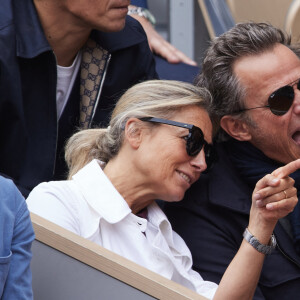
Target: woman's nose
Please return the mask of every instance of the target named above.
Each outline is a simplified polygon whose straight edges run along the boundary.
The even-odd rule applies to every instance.
[[[190,162],[192,166],[196,168],[198,170],[196,171],[202,172],[206,170],[207,166],[206,162],[205,157],[204,149],[202,149],[197,155],[192,158]]]

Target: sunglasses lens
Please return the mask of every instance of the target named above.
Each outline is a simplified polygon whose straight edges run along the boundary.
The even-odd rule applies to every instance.
[[[207,173],[212,167],[217,158],[217,154],[213,146],[214,145],[208,144],[206,143],[204,146],[205,157],[207,168],[203,173]]]
[[[284,115],[290,108],[293,102],[294,98],[294,91],[293,87],[289,86],[285,86],[272,93],[268,100],[270,108],[273,114],[278,115]]]
[[[204,144],[204,136],[200,128],[194,126],[191,130],[189,137],[187,140],[186,148],[189,156],[194,156],[198,154],[201,150]]]

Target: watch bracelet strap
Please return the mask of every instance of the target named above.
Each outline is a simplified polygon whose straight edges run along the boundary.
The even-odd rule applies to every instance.
[[[128,8],[128,15],[132,15],[135,14],[139,16],[143,17],[147,20],[154,26],[156,24],[156,20],[153,14],[147,9],[142,7],[135,6]]]
[[[249,228],[246,228],[243,234],[244,239],[253,247],[259,252],[267,255],[270,254],[275,249],[276,245],[276,239],[273,233],[272,235],[271,235],[269,244],[267,245],[260,243],[260,242],[256,237],[252,235],[248,229]]]

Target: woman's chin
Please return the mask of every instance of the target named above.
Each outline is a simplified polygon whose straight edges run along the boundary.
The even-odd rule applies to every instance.
[[[169,194],[169,196],[167,200],[164,201],[169,202],[178,202],[182,200],[184,196],[185,192],[184,190],[184,192],[180,192],[176,194],[173,193],[173,195]]]

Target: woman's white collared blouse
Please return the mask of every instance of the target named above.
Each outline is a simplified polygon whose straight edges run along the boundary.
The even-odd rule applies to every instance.
[[[170,224],[165,215],[155,202],[148,207],[148,217],[145,219],[133,214],[127,203],[115,188],[99,166],[100,161],[94,160],[73,176],[72,180],[64,181],[55,181],[38,185],[29,195],[27,202],[30,211],[39,215],[126,258],[135,262],[167,278],[175,281],[191,289],[208,298],[212,299],[217,287],[215,283],[204,281],[198,273],[192,270],[192,260],[190,251],[181,237],[173,231]]]

